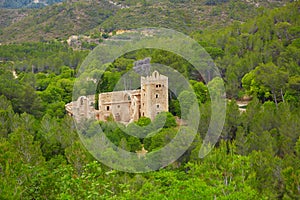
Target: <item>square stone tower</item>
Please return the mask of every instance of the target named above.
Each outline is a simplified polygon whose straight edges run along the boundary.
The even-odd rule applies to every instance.
[[[150,76],[142,77],[141,78],[141,102],[140,100],[141,110],[140,108],[141,117],[147,117],[151,119],[153,121],[158,113],[165,111],[166,113],[168,110],[168,77],[160,74],[159,73],[158,71],[154,71]]]

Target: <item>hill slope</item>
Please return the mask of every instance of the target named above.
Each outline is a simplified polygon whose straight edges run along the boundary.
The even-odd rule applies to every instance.
[[[29,8],[27,7],[34,8],[41,7],[49,5],[60,2],[65,1],[63,0],[0,0],[0,8]]]
[[[196,1],[182,0],[173,0],[169,1],[165,0],[159,1],[147,1],[143,4],[134,0],[129,0],[125,1],[118,0],[117,3],[122,3],[131,8],[119,10],[116,15],[112,16],[100,26],[109,32],[116,29],[125,29],[148,26],[163,27],[170,28],[187,33],[195,30],[216,29],[229,25],[234,21],[244,22],[248,19],[254,17],[264,9],[283,6],[286,1],[255,1],[257,2],[243,0],[239,1],[229,0],[218,1],[212,0],[200,0]]]
[[[33,12],[28,16],[18,22],[13,24],[10,26],[3,29],[0,38],[0,42],[11,43],[18,42],[48,40],[56,38],[64,38],[70,35],[83,33],[95,27],[101,23],[115,12],[117,8],[114,6],[104,1],[95,1],[91,2],[87,1],[82,1],[78,2],[57,4],[38,10],[37,12]]]
[[[19,21],[23,19],[29,15],[32,10],[30,9],[6,9],[0,8],[0,30],[1,30],[6,27],[10,26],[10,25]]]
[[[185,0],[159,1],[145,1],[142,3],[135,1],[121,1],[85,0],[77,1],[73,0],[57,4],[41,9],[36,12],[32,12],[26,17],[15,23],[7,27],[3,25],[0,28],[3,27],[0,31],[0,43],[6,43],[32,41],[50,40],[56,38],[65,38],[74,34],[78,35],[88,32],[97,32],[101,30],[108,32],[120,29],[126,29],[150,26],[171,28],[188,34],[196,30],[214,30],[227,25],[231,24],[235,21],[243,22],[263,11],[264,9],[282,6],[284,2],[272,2],[264,1],[255,4],[247,1],[239,1],[229,0],[225,2],[217,3],[212,5],[207,2],[215,2],[210,0],[189,1]]]

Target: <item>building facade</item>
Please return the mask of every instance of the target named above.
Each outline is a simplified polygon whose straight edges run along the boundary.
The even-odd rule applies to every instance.
[[[66,110],[69,115],[74,116],[77,121],[84,118],[89,119],[93,118],[98,120],[105,121],[112,117],[116,121],[121,122],[127,124],[137,120],[141,117],[148,117],[153,121],[158,113],[168,111],[168,77],[160,74],[158,71],[154,71],[150,76],[141,77],[141,89],[136,90],[116,91],[104,93],[99,94],[98,105],[99,110],[95,110],[95,95],[87,96],[82,96],[77,99],[79,100],[66,104]]]

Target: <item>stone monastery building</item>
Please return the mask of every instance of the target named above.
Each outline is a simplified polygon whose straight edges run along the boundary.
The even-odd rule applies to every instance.
[[[76,121],[84,118],[89,119],[93,118],[98,120],[105,121],[110,117],[113,117],[114,120],[120,122],[127,124],[137,120],[142,116],[150,118],[153,121],[157,114],[164,111],[168,111],[168,77],[160,74],[158,71],[154,71],[150,76],[141,77],[141,89],[134,90],[120,91],[116,91],[104,93],[99,94],[99,98],[98,102],[99,110],[94,109],[95,99],[95,95],[85,96],[79,97],[77,101],[69,102],[65,107],[68,114],[75,117]]]

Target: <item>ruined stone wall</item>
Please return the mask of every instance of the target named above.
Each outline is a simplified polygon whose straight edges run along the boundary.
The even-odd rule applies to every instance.
[[[136,118],[136,116],[131,116],[135,113],[136,114],[140,114],[135,112],[134,113],[134,108],[131,107],[134,106],[139,106],[140,99],[139,98],[140,90],[132,90],[128,91],[117,91],[113,92],[103,93],[99,95],[99,110],[100,120],[106,121],[108,117],[112,116],[113,117],[115,121],[130,122],[132,118]],[[132,99],[134,96],[139,99],[134,100],[136,101],[132,105]]]
[[[66,110],[69,115],[74,116],[77,121],[83,118],[89,119],[93,118],[98,120],[105,121],[110,117],[113,117],[114,120],[120,122],[129,123],[138,120],[142,116],[148,117],[152,120],[154,120],[157,114],[163,111],[168,111],[168,77],[160,74],[156,70],[149,76],[145,77],[141,77],[141,90],[118,91],[103,93],[99,94],[99,98],[98,102],[99,110],[95,110],[94,106],[95,102],[95,95],[86,96],[82,96],[76,101],[66,104]]]
[[[95,100],[94,95],[90,95],[88,96],[80,96],[77,100],[67,104],[66,105],[65,107],[67,112],[70,116],[74,116],[76,120],[80,120],[80,119],[84,118],[88,119],[95,118],[95,107],[94,109]]]

